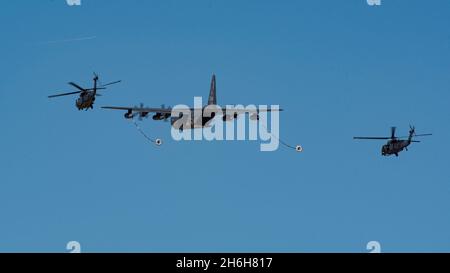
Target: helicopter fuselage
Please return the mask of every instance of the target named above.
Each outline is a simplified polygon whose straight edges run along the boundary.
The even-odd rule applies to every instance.
[[[420,142],[413,139],[417,137],[431,136],[433,134],[416,134],[415,127],[410,125],[409,136],[401,137],[395,137],[396,127],[391,127],[391,133],[390,137],[354,137],[354,139],[371,140],[389,140],[386,144],[382,146],[381,152],[382,156],[388,156],[393,155],[398,156],[400,152],[404,150],[408,151],[408,147],[411,143],[415,143]]]
[[[95,99],[95,94],[93,91],[89,91],[87,92],[81,93],[79,98],[76,101],[76,107],[80,110],[87,109],[85,110],[92,109],[93,109],[93,107]]]
[[[407,148],[411,143],[411,141],[407,140],[389,140],[386,145],[383,145],[382,150],[382,155],[385,156],[395,155],[398,156],[398,152],[399,153]]]

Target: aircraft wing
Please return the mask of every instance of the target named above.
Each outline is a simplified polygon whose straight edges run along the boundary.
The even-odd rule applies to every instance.
[[[256,109],[234,108],[224,108],[222,109],[224,117],[225,116],[230,115],[237,115],[248,114],[252,116],[256,116],[263,112],[280,112],[284,110],[282,109],[269,109],[271,108],[265,109]]]
[[[172,108],[158,108],[136,107],[124,107],[108,106],[104,106],[103,109],[118,110],[130,111],[134,112],[143,113],[160,113],[164,114],[172,112]],[[223,108],[222,110],[224,114],[228,112],[231,113],[243,114],[247,113],[252,114],[264,112],[266,112],[283,111],[283,109],[254,109],[236,108],[238,109],[230,108]],[[190,109],[176,109],[180,111],[184,110],[193,111],[195,111],[196,110],[192,108]],[[197,110],[201,110],[203,109],[199,109]]]
[[[276,109],[278,110],[272,109],[254,109],[236,108],[238,109],[232,108],[223,108],[224,115],[228,110],[229,113],[246,114],[246,113],[253,114],[264,112],[276,112],[274,111],[280,112],[284,110],[282,109]]]
[[[159,108],[137,107],[126,107],[108,106],[104,106],[103,109],[117,110],[128,111],[125,115],[126,118],[130,118],[135,116],[135,114],[140,114],[141,116],[145,116],[150,113],[155,113],[159,115],[163,115],[166,118],[171,116],[174,109],[170,108]],[[281,109],[263,109],[265,110],[260,109],[230,108],[223,108],[218,110],[219,112],[222,111],[224,116],[229,115],[235,115],[248,114],[254,116],[258,115],[259,113],[263,112],[284,111]],[[176,112],[181,112],[190,111],[191,113],[195,113],[195,111],[203,111],[203,109],[195,109],[193,108],[187,109],[176,108]]]
[[[169,114],[173,111],[172,110],[171,108],[157,108],[137,107],[120,107],[110,106],[106,106],[104,107],[100,107],[104,109],[117,110],[122,110],[130,112],[141,113],[152,113]]]

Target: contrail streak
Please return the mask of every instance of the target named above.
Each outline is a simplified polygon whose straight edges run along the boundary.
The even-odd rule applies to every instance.
[[[57,40],[44,42],[38,43],[41,45],[52,44],[59,43],[63,43],[74,42],[81,41],[92,40],[97,38],[97,36],[91,36],[87,37],[83,37],[70,39],[61,40]]]

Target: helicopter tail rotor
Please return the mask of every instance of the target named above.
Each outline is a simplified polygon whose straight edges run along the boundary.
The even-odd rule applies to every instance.
[[[103,84],[100,80],[99,75],[95,72],[93,72],[94,76],[93,81],[94,79],[94,88],[90,90],[103,90],[108,89],[105,87],[116,84],[121,82],[121,80],[116,81],[105,84]],[[101,96],[100,94],[96,93],[96,96]],[[97,88],[97,82],[99,83]]]
[[[410,125],[410,131],[409,132],[411,136],[415,136],[415,126]]]

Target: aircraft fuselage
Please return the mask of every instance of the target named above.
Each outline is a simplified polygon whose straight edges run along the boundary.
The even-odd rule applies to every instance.
[[[93,91],[90,91],[80,94],[80,96],[76,101],[76,107],[80,110],[87,109],[85,110],[92,109],[94,104],[95,98],[95,94]]]
[[[185,130],[201,128],[210,127],[209,122],[214,119],[214,113],[210,116],[204,116],[202,111],[201,115],[197,116],[193,113],[192,112],[191,117],[184,120],[181,121],[183,122],[177,122],[181,119],[183,119],[182,114],[178,117],[172,117],[171,120],[171,124],[173,128],[181,130]]]
[[[382,155],[385,156],[395,155],[398,156],[398,153],[408,148],[407,147],[412,143],[408,140],[391,140],[385,145],[383,145],[382,150]]]

